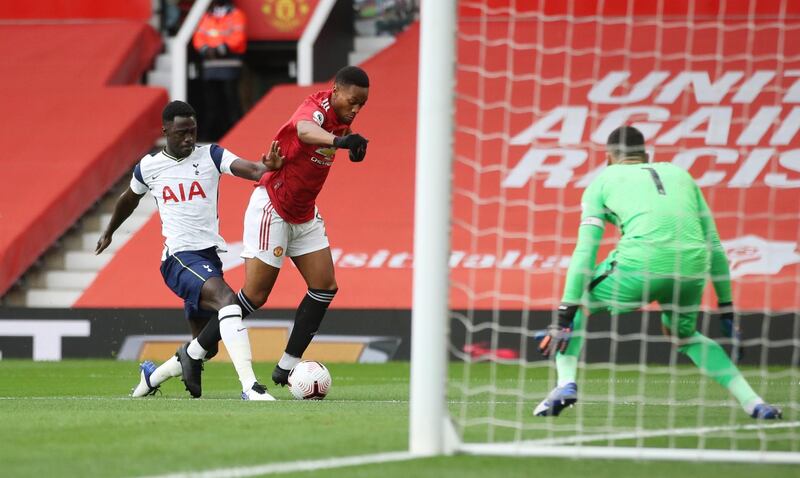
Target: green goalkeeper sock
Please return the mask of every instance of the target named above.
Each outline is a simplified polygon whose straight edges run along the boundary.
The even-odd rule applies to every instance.
[[[731,392],[740,404],[748,413],[752,413],[752,408],[758,403],[763,402],[756,392],[750,386],[738,369],[732,362],[722,347],[716,342],[696,331],[692,336],[685,339],[688,343],[679,347],[678,351],[688,356],[699,369]]]
[[[579,309],[576,314],[573,320],[573,326],[571,339],[564,353],[560,352],[556,354],[556,363],[558,382],[559,387],[563,386],[568,383],[572,383],[576,382],[577,366],[584,339],[584,334],[586,326],[586,318],[582,309]]]

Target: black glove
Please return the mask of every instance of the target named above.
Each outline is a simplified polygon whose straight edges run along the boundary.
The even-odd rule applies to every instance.
[[[349,151],[349,159],[353,162],[361,162],[365,158],[367,147],[366,142],[363,147],[358,149]]]
[[[359,162],[363,160],[366,154],[368,140],[358,134],[351,134],[341,137],[335,137],[333,143],[333,147],[348,149],[350,152],[349,156],[351,161],[355,162]]]
[[[734,358],[736,362],[740,361],[744,356],[744,348],[741,344],[742,337],[740,329],[734,325],[734,308],[732,302],[727,302],[725,303],[719,303],[718,307],[720,314],[719,320],[720,322],[720,330],[723,336],[731,338],[733,347],[735,354]]]
[[[571,329],[575,314],[576,314],[580,306],[569,304],[561,304],[558,309],[558,324],[548,326],[546,333],[539,343],[539,350],[543,356],[548,357],[552,354],[559,351],[563,353],[565,351],[571,337]]]

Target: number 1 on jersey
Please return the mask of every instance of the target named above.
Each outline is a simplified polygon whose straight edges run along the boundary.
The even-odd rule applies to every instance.
[[[654,168],[646,167],[645,169],[649,171],[654,182],[657,190],[660,195],[666,195],[665,189],[660,177],[657,172]]]

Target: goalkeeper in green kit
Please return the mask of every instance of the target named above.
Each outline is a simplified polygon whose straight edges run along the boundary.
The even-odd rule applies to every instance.
[[[612,132],[607,143],[608,166],[586,189],[582,198],[582,213],[577,242],[568,271],[557,324],[551,325],[539,345],[539,350],[546,356],[556,353],[558,385],[533,411],[536,416],[557,416],[564,408],[577,402],[576,372],[588,316],[603,310],[619,313],[635,310],[654,301],[660,305],[663,332],[676,339],[679,352],[687,356],[704,373],[729,390],[748,414],[755,419],[781,419],[781,410],[765,402],[751,387],[719,344],[697,331],[696,324],[706,281],[710,273],[722,315],[722,326],[735,337],[729,266],[712,216],[700,190],[687,171],[668,163],[649,163],[642,133],[633,127],[623,126]],[[619,227],[622,237],[607,259],[595,266],[597,253],[606,222]]]

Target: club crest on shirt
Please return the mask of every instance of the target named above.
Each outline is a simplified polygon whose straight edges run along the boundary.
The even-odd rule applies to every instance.
[[[321,127],[323,125],[324,121],[324,116],[322,112],[318,111],[314,111],[312,115],[313,120]]]
[[[273,253],[275,257],[280,257],[282,256],[284,251],[283,247],[279,246],[278,246],[273,249]]]

